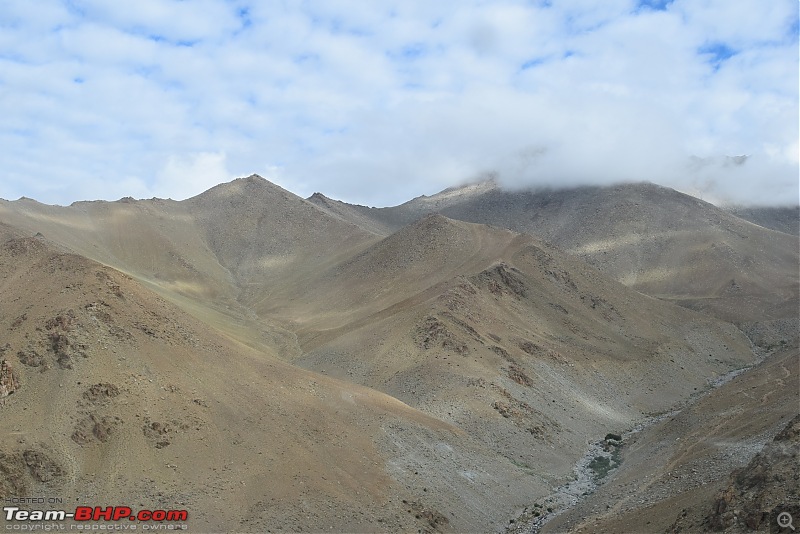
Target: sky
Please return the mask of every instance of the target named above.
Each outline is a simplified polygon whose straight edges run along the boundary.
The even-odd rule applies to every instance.
[[[0,4],[0,198],[27,196],[53,205],[88,199],[151,198],[186,199],[222,182],[256,173],[305,198],[316,191],[344,201],[376,206],[393,205],[458,184],[493,176],[509,188],[651,181],[719,203],[798,204],[798,1],[729,0],[353,1],[139,0],[130,3],[105,0],[3,0]]]

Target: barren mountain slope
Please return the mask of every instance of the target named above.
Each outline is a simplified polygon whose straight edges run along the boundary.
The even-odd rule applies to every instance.
[[[68,207],[44,205],[28,198],[12,202],[0,201],[0,221],[13,225],[20,236],[43,235],[54,247],[81,255],[129,274],[150,289],[178,304],[185,310],[253,347],[262,348],[270,344],[264,340],[282,337],[277,329],[255,322],[249,312],[238,304],[237,298],[240,291],[237,280],[222,263],[209,245],[195,218],[196,213],[187,203],[161,199],[137,200],[127,198],[116,202],[77,202]]]
[[[788,207],[755,207],[735,206],[727,209],[732,213],[738,217],[747,220],[763,227],[794,235],[800,235],[800,206]]]
[[[33,200],[0,201],[0,220],[30,234],[40,233],[52,241],[84,256],[125,271],[165,288],[210,301],[220,293],[226,298],[238,296],[238,291],[255,280],[269,280],[275,273],[284,274],[347,252],[352,248],[375,240],[375,236],[350,223],[331,216],[310,203],[256,175],[217,186],[197,196],[181,202],[161,199],[79,202],[67,207],[43,205]]]
[[[11,239],[17,238],[24,237],[22,232],[16,228],[6,223],[0,222],[0,242],[5,242]]]
[[[446,190],[430,197],[420,197],[396,207],[375,209],[344,205],[326,199],[326,204],[335,204],[341,217],[349,211],[355,214],[351,220],[367,217],[391,231],[430,213],[440,213],[450,218],[502,227],[540,237],[580,257],[627,285],[650,295],[673,300],[684,306],[704,311],[727,320],[746,321],[795,317],[798,304],[798,241],[796,237],[757,226],[703,201],[667,188],[645,183],[605,187],[584,187],[562,190],[504,191],[490,181]]]
[[[285,279],[279,288],[272,290],[271,298],[252,302],[253,307],[260,315],[286,320],[288,327],[302,336],[308,331],[317,332],[341,327],[362,319],[372,321],[373,315],[410,298],[417,299],[418,294],[460,275],[478,272],[505,254],[519,236],[507,230],[449,220],[442,216],[435,215],[424,218],[363,250],[334,264],[324,266],[316,271],[313,279],[306,278],[300,283],[292,283]]]
[[[80,482],[96,471],[111,477],[119,450],[150,443],[120,467],[124,485],[103,482],[111,492],[145,479],[213,489],[189,501],[177,489],[162,497],[164,505],[232,497],[210,507],[226,520],[196,509],[208,528],[266,529],[405,530],[416,528],[492,531],[571,476],[572,467],[589,442],[630,428],[646,414],[667,410],[708,388],[708,381],[753,362],[749,341],[734,326],[638,293],[585,264],[576,253],[606,269],[637,273],[634,287],[655,279],[654,261],[674,268],[679,252],[700,262],[668,270],[654,287],[672,291],[659,296],[706,303],[714,314],[757,321],[746,326],[769,343],[782,341],[798,319],[762,320],[786,315],[798,292],[794,238],[747,223],[689,197],[655,186],[625,186],[617,196],[589,191],[508,195],[485,183],[417,199],[392,212],[337,204],[318,195],[306,201],[255,176],[224,184],[188,201],[134,201],[79,203],[65,209],[31,201],[0,202],[0,237],[42,234],[54,247],[30,237],[12,242],[0,269],[0,328],[9,327],[7,358],[21,376],[22,388],[7,399],[50,415],[39,397],[20,397],[39,387],[64,399],[50,434],[36,424],[37,441],[65,474],[67,464]],[[409,213],[420,214],[434,206],[540,225],[573,240],[572,256],[527,235],[435,215],[417,220],[383,239],[379,235]],[[8,469],[32,485],[35,474],[13,436],[0,443]],[[121,390],[94,412],[80,403],[110,390],[104,383]],[[55,443],[78,431],[74,460]],[[182,410],[203,423],[194,431],[180,427]],[[64,252],[74,251],[123,270],[128,276]],[[166,473],[155,474],[164,454],[175,451]],[[699,298],[713,281],[723,298]],[[108,439],[93,448],[77,443],[98,435]],[[197,469],[181,470],[181,460],[198,456]],[[112,380],[116,367],[132,379],[120,384]],[[84,372],[80,386],[60,379]],[[726,254],[704,248],[706,238]],[[175,435],[168,445],[157,448],[164,435]],[[225,469],[229,447],[237,460]],[[599,198],[604,214],[589,208]],[[595,226],[576,228],[573,218]],[[725,285],[735,270],[736,286]],[[193,431],[199,438],[177,439]]]
[[[230,335],[254,348],[277,348],[290,353],[295,351],[291,334],[256,317],[240,300],[269,299],[272,291],[292,282],[303,284],[329,261],[351,254],[379,239],[351,224],[330,216],[304,200],[254,175],[218,186],[186,201],[125,199],[115,202],[80,202],[67,207],[44,205],[27,198],[12,202],[0,201],[0,221],[13,225],[22,235],[42,234],[58,246],[127,273],[204,321],[223,329]]]
[[[293,362],[305,367],[376,388],[468,432],[514,464],[520,472],[550,485],[564,482],[589,441],[630,428],[647,413],[662,412],[708,387],[708,380],[752,362],[748,340],[732,325],[638,294],[579,261],[529,237],[511,232],[432,216],[416,222],[334,269],[330,280],[290,299],[275,313],[294,320],[304,355]],[[382,307],[374,308],[362,303],[372,295]],[[340,302],[345,313],[333,314]],[[355,302],[346,300],[352,290]]]
[[[0,219],[30,236],[41,234],[52,243],[83,256],[124,271],[177,293],[195,296],[205,301],[230,298],[235,293],[230,275],[219,263],[211,250],[197,235],[193,213],[182,203],[162,199],[143,200],[123,199],[116,202],[77,202],[68,207],[45,205],[29,199],[21,199],[13,202],[0,201]]]
[[[19,386],[1,404],[4,432],[0,433],[0,490],[2,496],[59,495],[70,505],[129,505],[134,508],[188,508],[190,525],[200,531],[330,530],[341,531],[378,530],[406,531],[419,529],[492,530],[529,496],[544,491],[538,481],[525,476],[457,428],[423,414],[384,394],[287,365],[268,353],[257,352],[217,334],[123,274],[76,255],[56,252],[39,238],[11,239],[0,246],[0,327],[3,333],[2,358],[11,365]],[[446,450],[449,463],[431,462],[424,471],[417,460],[426,458],[425,448]],[[453,488],[463,480],[467,487],[433,496],[424,489],[445,481]],[[415,443],[413,459],[406,446]]]
[[[733,532],[770,531],[779,511],[800,511],[797,478],[797,462],[800,440],[796,432],[782,444],[772,445],[772,438],[783,431],[800,410],[800,382],[798,370],[798,349],[796,340],[790,345],[783,346],[755,368],[739,376],[682,411],[626,439],[623,446],[621,466],[598,491],[574,508],[544,526],[543,532],[694,532],[723,530]],[[768,454],[752,460],[763,447]]]
[[[353,223],[363,229],[382,236],[386,236],[392,233],[403,225],[391,224],[383,221],[379,218],[374,216],[370,212],[377,208],[370,208],[359,205],[353,205],[343,202],[331,199],[321,193],[317,192],[306,200],[329,214],[340,219]]]
[[[755,528],[774,527],[776,523],[779,527],[786,528],[783,515],[787,512],[794,517],[800,516],[800,477],[800,414],[794,417],[745,467],[732,471],[726,487],[718,493],[705,520],[704,524],[715,530],[725,529],[731,532],[748,532]],[[682,514],[673,528],[678,529],[682,519],[689,515]]]
[[[305,200],[256,175],[217,186],[184,202],[195,217],[197,226],[208,245],[222,264],[234,275],[247,294],[247,284],[260,284],[263,290],[275,279],[297,274],[297,271],[315,270],[326,263],[344,257],[376,240],[376,236],[351,223],[332,216]]]

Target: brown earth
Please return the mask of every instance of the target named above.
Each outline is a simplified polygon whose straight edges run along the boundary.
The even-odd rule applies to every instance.
[[[403,470],[402,450],[394,458],[380,451],[397,427],[403,439],[446,444],[454,458],[465,458],[508,483],[504,488],[477,487],[472,498],[487,502],[497,499],[513,501],[536,487],[525,477],[515,475],[513,467],[457,428],[430,417],[384,394],[287,365],[270,353],[257,352],[210,329],[123,274],[75,255],[54,252],[41,241],[7,242],[0,253],[2,323],[12,355],[21,347],[34,346],[48,366],[30,367],[18,364],[21,387],[1,405],[4,431],[0,439],[3,496],[60,495],[67,503],[129,503],[140,508],[189,508],[191,525],[197,530],[331,529],[345,531],[430,528],[430,517],[407,513],[403,498],[426,504],[433,500],[423,489],[437,477],[460,477],[457,464],[438,466],[436,473],[420,472],[412,484],[400,485],[387,474],[386,461],[394,461]],[[445,502],[439,513],[448,513],[448,529],[491,524],[503,511],[479,513]],[[58,331],[65,341],[53,345],[50,332]],[[56,365],[60,357],[69,357],[70,367]]]
[[[490,183],[412,201],[405,208],[378,212],[338,203],[317,195],[306,201],[256,176],[221,185],[184,202],[161,200],[77,203],[69,207],[47,206],[28,199],[0,203],[0,343],[20,386],[0,406],[5,430],[0,436],[0,487],[5,495],[56,494],[84,503],[106,500],[146,507],[188,508],[194,530],[497,531],[530,505],[571,479],[573,467],[590,443],[696,399],[729,372],[755,363],[750,339],[726,319],[734,318],[756,344],[777,354],[756,370],[796,347],[797,316],[787,312],[796,298],[796,247],[779,234],[714,211],[713,206],[651,186],[552,195],[535,219],[561,229],[568,254],[528,234],[434,215],[413,221],[402,218],[425,207],[473,206],[473,219],[493,212],[528,223],[517,207],[531,196],[501,197]],[[734,232],[730,257],[701,251],[689,269],[660,280],[663,300],[640,294],[657,262],[677,261],[674,248]],[[743,465],[777,430],[765,416],[730,439],[744,445],[737,464]],[[733,268],[743,293],[723,293],[710,308],[687,304],[710,315],[673,305],[674,300],[704,300],[713,275],[724,280]],[[659,205],[677,201],[683,216],[667,220],[671,205],[658,208],[654,222],[676,232],[653,237],[648,217],[624,204],[635,197]],[[606,234],[624,244],[597,254],[578,251]],[[655,467],[669,449],[650,444],[641,448]],[[787,400],[773,393],[763,403],[779,412]],[[565,228],[572,217],[585,222],[585,231]],[[574,209],[594,198],[597,212]],[[708,407],[708,415],[726,413],[722,403]],[[679,435],[695,432],[689,423],[674,430]]]
[[[673,301],[683,306],[736,322],[796,317],[798,308],[798,241],[795,209],[723,209],[688,195],[650,183],[626,184],[610,187],[581,187],[569,189],[505,190],[492,181],[448,189],[431,197],[421,196],[399,206],[384,208],[369,208],[342,203],[318,194],[308,199],[330,214],[386,235],[431,213],[439,213],[453,219],[491,225],[537,236],[582,259],[626,285],[649,295]],[[766,227],[751,223],[747,218],[765,222]],[[770,228],[792,230],[793,236]]]

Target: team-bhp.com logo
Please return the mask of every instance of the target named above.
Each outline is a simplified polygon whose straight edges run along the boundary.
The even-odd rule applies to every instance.
[[[96,522],[103,521],[139,521],[143,522],[150,521],[161,522],[165,521],[172,522],[186,521],[188,517],[188,510],[143,510],[135,512],[129,507],[124,506],[94,507],[78,506],[73,513],[65,510],[24,510],[14,506],[7,506],[3,508],[6,521],[63,521],[69,519],[76,521]]]

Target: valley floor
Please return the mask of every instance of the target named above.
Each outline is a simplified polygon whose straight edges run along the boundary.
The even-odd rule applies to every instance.
[[[589,480],[599,474],[588,466],[588,457],[597,454],[598,447],[593,447],[584,459],[576,465],[576,476],[585,484],[564,487],[530,507],[507,528],[507,532],[524,533],[549,532],[692,532],[714,530],[750,531],[744,523],[744,510],[734,519],[732,510],[728,523],[714,522],[719,510],[719,503],[737,470],[741,470],[777,435],[795,421],[800,409],[800,382],[798,378],[798,351],[796,346],[777,350],[751,369],[732,373],[732,379],[686,403],[684,407],[654,418],[623,436],[619,466],[594,484]],[[800,503],[797,482],[785,465],[780,467],[789,480],[783,483],[772,480],[762,481],[760,492],[777,497],[760,503],[739,503],[743,507],[755,507],[773,521],[781,510],[795,509]],[[794,434],[789,453],[796,459],[800,453],[800,436]],[[769,528],[767,520],[759,519],[764,528]]]

